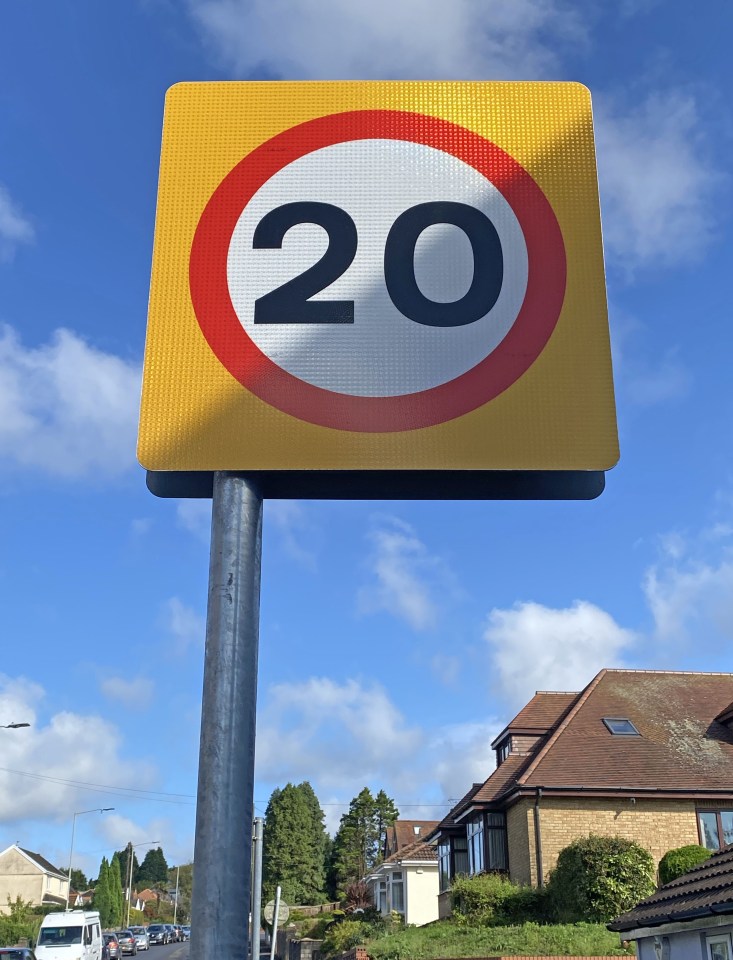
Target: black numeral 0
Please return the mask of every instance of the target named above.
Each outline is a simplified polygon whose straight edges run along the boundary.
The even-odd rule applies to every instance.
[[[322,258],[306,271],[255,301],[254,324],[293,323],[354,323],[354,300],[312,301],[308,299],[338,279],[352,263],[357,249],[357,233],[355,223],[344,210],[333,205],[317,202],[293,202],[279,207],[266,214],[254,230],[253,248],[281,248],[284,236],[291,227],[303,223],[313,223],[323,227],[329,235],[329,244]]]
[[[500,239],[492,222],[478,209],[462,203],[444,201],[419,204],[407,210],[397,218],[389,232],[385,246],[384,265],[385,280],[390,297],[397,309],[411,320],[428,326],[451,327],[465,325],[476,321],[488,313],[497,301],[503,282],[503,258]],[[474,273],[470,288],[462,298],[453,302],[439,303],[426,298],[419,289],[415,277],[414,258],[417,239],[426,228],[437,224],[453,224],[465,232],[471,244],[474,261]]]
[[[503,256],[499,236],[492,222],[479,209],[457,202],[441,201],[420,204],[408,209],[396,219],[387,236],[384,258],[384,272],[387,289],[394,306],[405,316],[418,323],[439,327],[455,327],[475,322],[490,311],[498,299],[503,281]],[[303,223],[315,223],[328,232],[329,244],[322,258],[306,271],[255,301],[254,308],[254,324],[313,323],[354,323],[354,300],[309,301],[311,297],[337,280],[353,262],[358,244],[356,225],[345,211],[333,205],[317,202],[293,202],[274,209],[264,216],[254,231],[253,248],[281,248],[284,236],[291,227]],[[425,228],[439,224],[452,224],[464,231],[471,244],[474,262],[473,278],[469,289],[463,297],[455,301],[440,303],[423,296],[416,281],[414,260],[417,241]]]

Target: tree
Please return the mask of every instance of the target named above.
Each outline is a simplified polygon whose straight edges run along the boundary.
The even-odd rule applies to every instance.
[[[175,889],[176,885],[176,881],[178,878],[178,908],[176,912],[177,922],[184,922],[190,918],[192,890],[193,882],[193,863],[180,865],[180,868],[173,867],[169,868],[168,877],[168,881],[170,889]]]
[[[113,916],[113,909],[112,894],[110,888],[110,884],[109,865],[107,859],[103,858],[101,864],[93,899],[93,906],[100,914],[100,921],[103,928],[108,928],[114,925]]]
[[[123,922],[125,901],[122,886],[119,857],[116,852],[113,856],[109,866],[109,883],[112,918],[112,924],[117,927]]]
[[[313,789],[307,781],[298,785],[288,784],[283,788],[274,790],[269,800],[265,818],[263,860],[263,899],[271,899],[277,885],[281,886],[283,899],[293,904],[311,904],[323,902],[325,895],[325,860],[327,837],[323,821],[324,815]]]
[[[375,799],[366,786],[351,802],[347,813],[342,816],[332,849],[329,877],[334,896],[341,899],[347,886],[360,880],[381,860],[385,830],[394,823],[400,814],[394,803],[381,789]]]
[[[668,851],[659,862],[659,874],[660,882],[664,885],[676,879],[707,860],[713,852],[699,845],[687,845]]]
[[[76,868],[72,868],[70,878],[71,887],[78,892],[87,890],[89,886],[89,881],[83,872]]]
[[[166,884],[168,879],[168,866],[161,847],[149,850],[146,855],[135,876],[135,883],[141,886],[152,886],[162,884]]]
[[[117,851],[115,855],[118,857],[123,890],[126,895],[130,874],[130,863],[129,859],[130,851],[130,843],[123,850]],[[133,849],[133,885],[135,882],[135,878],[140,866],[137,857]]]

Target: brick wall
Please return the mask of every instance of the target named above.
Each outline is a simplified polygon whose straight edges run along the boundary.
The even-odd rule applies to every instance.
[[[521,800],[507,811],[507,838],[509,854],[509,870],[512,881],[523,884],[536,884],[536,877],[534,872],[534,828],[532,816],[532,801],[526,800]]]
[[[694,802],[636,799],[634,804],[628,799],[609,800],[599,799],[558,799],[542,797],[540,803],[540,817],[543,858],[543,870],[546,878],[555,865],[560,850],[576,839],[590,834],[620,836],[637,841],[651,852],[656,862],[670,849],[688,844],[698,844],[697,822]],[[531,882],[536,885],[536,863],[532,807],[534,801],[521,801],[516,807],[525,806],[513,817],[517,824],[526,819],[527,824],[527,853],[529,858]],[[517,856],[518,876],[525,870],[521,852]],[[511,850],[512,838],[509,832],[510,856],[510,868],[513,854]],[[517,837],[521,833],[517,825]]]

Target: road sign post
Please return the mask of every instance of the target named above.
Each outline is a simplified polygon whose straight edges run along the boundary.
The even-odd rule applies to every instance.
[[[196,876],[192,899],[191,956],[232,960],[241,956],[243,931],[247,926],[243,913],[250,901],[250,871],[252,832],[262,519],[262,497],[250,481],[242,477],[218,472],[214,479],[209,584],[194,857]]]
[[[574,83],[292,82],[178,84],[166,99],[138,451],[151,491],[161,496],[214,497],[195,849],[196,875],[192,907],[192,956],[232,960],[248,953],[242,938],[250,891],[262,497],[401,498],[590,498],[598,495],[618,455],[590,95]]]

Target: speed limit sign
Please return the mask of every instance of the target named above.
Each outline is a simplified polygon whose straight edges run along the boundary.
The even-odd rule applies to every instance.
[[[616,463],[617,451],[590,99],[584,86],[560,83],[263,83],[184,83],[169,90],[166,105],[139,444],[140,463],[158,475],[231,470],[260,474],[273,489],[297,495],[299,481],[283,488],[282,477],[338,474],[367,476],[428,475],[442,479],[499,471],[572,473],[605,471]]]

